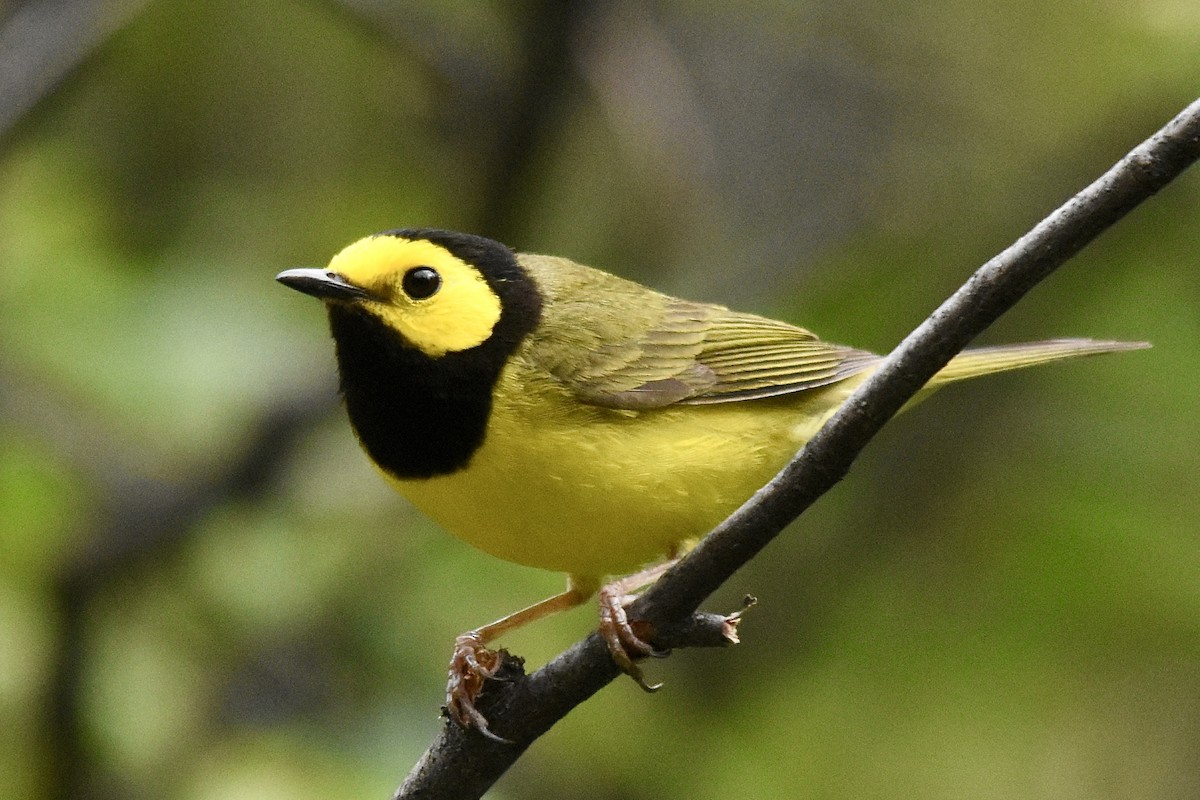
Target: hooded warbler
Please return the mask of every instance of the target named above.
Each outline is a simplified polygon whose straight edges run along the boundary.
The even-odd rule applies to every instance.
[[[779,470],[873,370],[881,356],[821,340],[804,328],[714,305],[681,300],[564,258],[518,253],[491,239],[443,230],[402,228],[361,239],[338,253],[325,269],[289,269],[276,276],[286,286],[324,300],[335,345],[341,388],[351,424],[365,452],[391,485],[445,529],[485,552],[520,564],[567,573],[567,591],[458,638],[452,663],[447,709],[457,721],[491,735],[472,702],[497,662],[485,645],[507,630],[587,600],[607,578],[677,554],[733,511]],[[920,395],[962,379],[1085,355],[1144,347],[1145,343],[1060,339],[964,351],[938,373]],[[621,607],[624,595],[662,570],[652,570],[601,592],[601,626],[617,664],[642,682],[626,650],[642,655],[653,651],[630,630]]]

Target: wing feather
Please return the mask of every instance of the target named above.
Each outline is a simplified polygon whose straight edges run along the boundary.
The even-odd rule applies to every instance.
[[[545,305],[543,323],[548,334],[531,347],[532,357],[585,403],[611,408],[644,410],[675,404],[711,404],[780,396],[828,385],[872,367],[880,358],[868,352],[822,341],[809,331],[777,320],[728,310],[724,307],[672,298],[610,275],[559,259],[522,255],[522,260],[552,302]],[[617,298],[612,305],[596,303],[595,296]]]

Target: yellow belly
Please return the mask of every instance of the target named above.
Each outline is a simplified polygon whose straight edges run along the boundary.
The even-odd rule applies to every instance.
[[[502,375],[485,442],[466,469],[447,476],[421,480],[389,480],[397,490],[448,531],[481,550],[510,561],[591,579],[633,571],[643,564],[660,559],[686,541],[699,537],[727,516],[775,474],[860,381],[850,380],[826,389],[783,398],[699,406],[678,406],[638,412],[602,409],[578,404],[553,383],[518,374],[519,366]]]

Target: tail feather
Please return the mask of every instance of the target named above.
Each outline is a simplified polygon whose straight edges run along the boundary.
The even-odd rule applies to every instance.
[[[1055,339],[1043,341],[984,347],[967,350],[955,357],[931,379],[928,386],[934,388],[955,381],[1073,358],[1110,352],[1144,349],[1150,347],[1149,342],[1131,342],[1082,339]]]

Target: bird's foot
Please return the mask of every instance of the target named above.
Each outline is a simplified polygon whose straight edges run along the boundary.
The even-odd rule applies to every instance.
[[[487,738],[500,743],[511,743],[489,731],[486,717],[475,707],[475,701],[482,691],[487,680],[495,677],[503,662],[503,653],[492,650],[486,647],[478,631],[470,631],[456,638],[454,651],[449,665],[445,710],[449,717],[464,728],[476,730]]]
[[[648,684],[635,660],[647,657],[663,658],[669,655],[669,650],[659,650],[644,639],[651,634],[648,624],[640,621],[629,622],[625,607],[635,596],[626,593],[627,587],[619,581],[601,588],[599,593],[600,633],[607,645],[612,659],[621,670],[632,678],[647,692],[657,691],[663,684]],[[641,635],[635,630],[635,626],[646,630]]]

